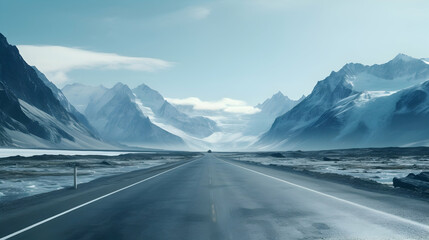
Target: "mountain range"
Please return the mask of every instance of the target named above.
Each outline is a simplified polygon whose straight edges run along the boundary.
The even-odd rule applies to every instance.
[[[219,130],[215,121],[200,116],[192,117],[180,111],[168,102],[164,98],[160,93],[146,85],[142,84],[131,90],[128,86],[118,82],[113,88],[109,89],[102,86],[96,87],[92,87],[80,84],[66,85],[62,90],[67,97],[75,105],[80,106],[80,109],[98,131],[103,139],[113,142],[136,146],[155,147],[167,149],[189,149],[187,145],[182,138],[204,138]]]
[[[168,132],[153,124],[148,117],[144,115],[137,105],[134,95],[129,87],[121,83],[117,83],[113,88],[109,89],[102,95],[98,98],[92,99],[88,104],[84,112],[90,122],[97,130],[104,139],[111,142],[118,142],[124,144],[135,146],[170,149],[176,149],[185,148],[185,144],[182,139]]]
[[[149,107],[152,112],[159,122],[170,125],[176,128],[181,130],[190,135],[198,138],[202,138],[207,137],[219,130],[219,129],[215,121],[211,120],[211,119],[199,116],[192,117],[180,111],[174,106],[164,99],[164,97],[158,92],[145,85],[144,83],[133,89],[133,92],[140,101],[143,106]]]
[[[131,89],[120,82],[110,88],[102,86],[90,86],[74,83],[59,89],[37,68],[26,63],[15,46],[10,45],[4,36],[0,34],[0,146],[27,148],[106,149],[120,149],[132,147],[183,150],[205,150],[209,148],[217,150],[306,150],[344,148],[404,146],[429,146],[429,130],[425,127],[429,121],[429,59],[418,59],[402,54],[383,64],[377,64],[369,66],[357,63],[349,63],[316,84],[311,94],[294,101],[279,92],[254,107],[255,111],[246,114],[214,110],[195,109],[190,105],[172,104],[157,91],[144,84]]]
[[[261,137],[256,146],[266,149],[315,149],[338,148],[371,147],[401,146],[420,145],[427,141],[429,137],[424,126],[427,119],[427,104],[426,99],[429,76],[429,66],[425,60],[413,58],[400,53],[393,59],[385,64],[368,66],[354,63],[347,64],[337,72],[333,72],[325,79],[317,83],[311,94],[289,111],[276,119],[270,129]]]

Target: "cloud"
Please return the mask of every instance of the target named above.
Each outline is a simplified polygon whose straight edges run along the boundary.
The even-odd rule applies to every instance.
[[[212,11],[208,8],[204,7],[192,7],[187,10],[188,16],[194,19],[203,19],[209,16],[211,12]]]
[[[196,110],[222,111],[224,112],[231,113],[248,114],[252,114],[256,113],[260,111],[260,109],[247,105],[244,101],[227,98],[223,98],[218,101],[203,101],[198,98],[194,97],[189,97],[191,98],[177,99],[171,98],[167,98],[167,101],[173,104],[178,105],[185,105],[192,106]]]
[[[173,66],[173,63],[163,60],[154,58],[134,57],[123,56],[112,53],[95,52],[76,48],[72,48],[60,46],[53,46],[19,45],[18,48],[21,54],[28,64],[36,66],[41,71],[53,82],[56,84],[62,84],[68,80],[67,73],[73,70],[80,69],[98,69],[121,70],[126,70],[152,72]]]
[[[306,6],[309,4],[316,4],[319,2],[317,1],[303,0],[299,1],[291,0],[250,0],[245,2],[246,4],[250,4],[259,9],[260,10],[273,10],[280,11],[286,9],[284,8],[288,8],[290,9],[295,7]]]

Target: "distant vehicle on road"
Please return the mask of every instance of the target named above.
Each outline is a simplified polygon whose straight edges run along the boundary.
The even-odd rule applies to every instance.
[[[209,150],[206,152],[211,153],[212,153],[212,150]]]

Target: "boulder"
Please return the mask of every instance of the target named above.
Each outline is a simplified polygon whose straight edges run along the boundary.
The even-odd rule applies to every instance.
[[[406,177],[402,178],[393,178],[393,185],[395,188],[397,187],[411,190],[416,191],[429,193],[429,172],[422,172],[418,174],[417,175],[412,173],[408,174]]]
[[[270,154],[271,157],[278,158],[284,158],[286,157],[282,154],[278,152]]]

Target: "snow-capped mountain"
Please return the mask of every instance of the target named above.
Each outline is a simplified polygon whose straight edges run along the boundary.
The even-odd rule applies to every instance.
[[[101,116],[95,116],[95,109],[100,109],[107,104],[108,101],[118,94],[118,91],[113,91],[113,89],[117,90],[122,89],[123,99],[138,108],[138,112],[132,114],[136,116],[142,114],[141,118],[144,123],[148,121],[155,127],[185,140],[186,144],[194,149],[200,150],[209,147],[201,139],[212,134],[215,131],[219,131],[215,121],[199,116],[188,116],[166,101],[160,93],[143,84],[131,90],[125,85],[119,83],[112,89],[108,89],[102,86],[95,87],[77,84],[66,85],[62,90],[65,95],[73,105],[79,106],[80,110],[99,131],[102,131],[104,122],[98,121]],[[120,142],[125,143],[126,139],[129,134],[134,134],[130,127],[130,132],[126,133],[129,130],[122,130],[123,136],[108,136],[114,133],[110,130],[106,130],[104,134],[100,134],[111,141],[119,140]],[[142,144],[150,143],[148,139],[140,139]],[[151,135],[155,142],[162,142],[160,139],[156,140],[155,136]],[[137,145],[136,139],[128,144]],[[172,145],[179,145],[184,143],[180,141]],[[114,117],[113,109],[110,117]],[[167,135],[161,134],[168,139]],[[117,105],[118,110],[122,110]]]
[[[33,66],[33,68],[36,72],[39,78],[43,81],[46,86],[50,88],[55,97],[65,109],[75,117],[79,122],[83,124],[89,129],[91,133],[94,137],[98,135],[96,131],[90,124],[84,115],[81,113],[70,103],[61,90],[56,87],[57,86],[50,81],[49,81],[45,75],[36,68],[38,67]]]
[[[353,89],[352,85],[347,80],[347,72],[345,67],[338,72],[332,72],[330,76],[324,80],[318,82],[310,95],[304,99],[297,105],[289,111],[275,120],[268,132],[263,135],[260,141],[264,145],[273,143],[275,144],[291,137],[306,126],[317,120],[317,118],[330,108],[337,102],[342,99],[352,95],[356,93]]]
[[[263,103],[257,105],[256,108],[259,108],[261,111],[257,114],[262,114],[264,115],[277,117],[284,114],[285,113],[291,109],[305,98],[305,96],[303,96],[298,100],[292,100],[281,92],[279,91],[270,98],[266,99]]]
[[[252,108],[258,110],[251,113],[247,112],[242,112],[226,111],[222,109],[199,109],[190,104],[181,104],[176,102],[173,106],[180,111],[185,113],[189,116],[205,116],[213,120],[217,123],[219,130],[209,136],[202,139],[200,137],[200,146],[206,146],[205,149],[210,148],[216,150],[226,151],[245,150],[255,142],[258,138],[258,136],[267,131],[270,127],[274,119],[291,108],[298,103],[301,99],[296,101],[288,98],[281,93],[277,93],[262,103]]]
[[[153,124],[144,114],[136,103],[135,97],[131,90],[128,86],[118,83],[112,88],[107,90],[101,97],[92,99],[88,104],[85,111],[86,116],[90,122],[99,132],[102,138],[114,142],[118,142],[129,145],[147,147],[171,149],[180,149],[186,146],[181,138],[168,132]]]
[[[292,100],[279,91],[270,98],[267,99],[262,103],[255,106],[257,108],[261,111],[247,116],[248,120],[244,133],[248,135],[259,135],[269,130],[269,129],[276,118],[286,113],[287,112],[303,100],[306,96],[302,96],[299,100]]]
[[[70,103],[81,113],[84,113],[87,106],[92,100],[100,98],[108,89],[106,87],[99,85],[101,86],[90,86],[77,83],[72,83],[74,84],[69,84],[63,87],[62,91],[67,98]]]
[[[410,94],[405,94],[404,91],[411,91],[404,88],[419,84],[429,79],[429,65],[422,60],[400,54],[386,64],[367,66],[360,64],[347,64],[337,72],[333,72],[325,79],[317,83],[311,94],[295,107],[275,120],[270,130],[262,136],[258,143],[259,146],[264,146],[268,148],[300,149],[334,148],[364,146],[396,146],[422,140],[416,133],[395,123],[397,109],[390,107],[389,103],[399,104],[402,94],[409,96],[407,101],[416,102],[420,93]],[[386,126],[391,126],[390,132],[400,132],[408,137],[400,141],[394,141],[390,139],[384,139],[382,135],[390,136],[381,130]],[[410,118],[410,122],[419,121],[415,118]],[[392,95],[392,91],[400,91]]]
[[[305,146],[326,148],[363,147],[411,146],[416,146],[428,144],[429,139],[429,130],[426,125],[429,121],[429,80],[423,83],[397,92],[363,92],[349,97],[340,101],[333,107],[327,111],[314,123],[306,128],[297,140],[297,144]]]
[[[161,108],[165,101],[164,97],[158,92],[157,91],[152,89],[148,86],[144,84],[142,84],[137,87],[133,89],[133,92],[139,100],[143,102],[146,107],[148,107],[154,111],[158,111]]]
[[[193,137],[202,138],[207,137],[219,130],[216,122],[205,117],[197,116],[192,117],[180,111],[174,106],[164,99],[164,97],[158,92],[145,85],[144,83],[133,89],[133,92],[138,100],[139,99],[143,107],[150,108],[158,122],[170,125],[175,128],[179,129],[189,135]]]
[[[43,147],[47,148],[51,147],[64,148],[111,148],[113,145],[106,144],[97,139],[91,131],[76,117],[64,107],[54,94],[52,90],[42,81],[34,69],[27,64],[20,55],[18,49],[14,46],[9,45],[5,37],[0,34],[0,141],[0,145],[4,146],[25,147]]]

